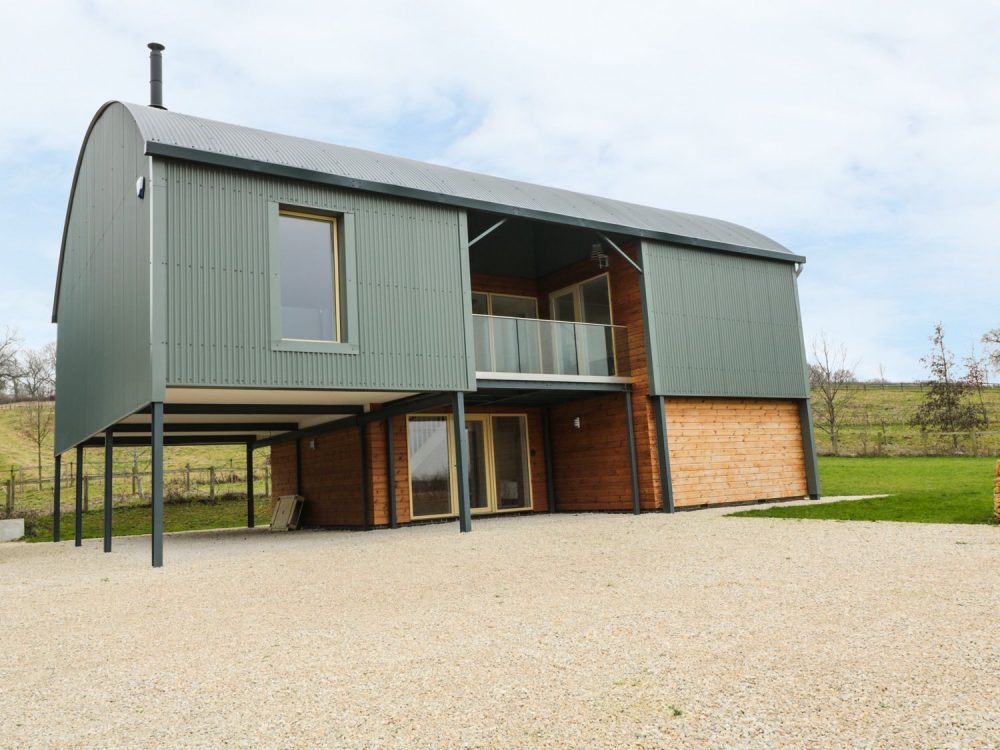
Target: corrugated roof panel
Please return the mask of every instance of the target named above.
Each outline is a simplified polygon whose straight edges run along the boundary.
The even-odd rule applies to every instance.
[[[644,206],[402,158],[224,123],[134,104],[125,104],[135,119],[147,144],[163,144],[196,152],[302,170],[365,183],[365,189],[399,188],[449,199],[488,204],[517,211],[534,212],[567,219],[630,229],[640,234],[653,233],[730,246],[734,249],[756,250],[799,258],[779,243],[755,231],[725,221]]]

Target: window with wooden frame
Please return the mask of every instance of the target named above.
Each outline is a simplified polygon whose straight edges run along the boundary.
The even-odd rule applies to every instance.
[[[355,291],[355,265],[352,215],[272,203],[270,207],[270,272],[272,349],[343,353],[357,353],[357,307]]]
[[[279,212],[279,237],[281,308],[281,339],[307,341],[339,342],[341,338],[340,313],[340,281],[337,219],[333,217],[286,210]]]

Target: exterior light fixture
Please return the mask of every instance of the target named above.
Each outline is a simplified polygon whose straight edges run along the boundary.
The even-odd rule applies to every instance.
[[[578,430],[582,429],[581,417],[577,416],[573,418],[573,427]]]
[[[314,439],[310,439],[308,445],[309,449],[311,450],[315,450],[316,448],[316,440]]]

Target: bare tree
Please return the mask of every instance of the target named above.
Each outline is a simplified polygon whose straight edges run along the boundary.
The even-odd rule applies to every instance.
[[[986,359],[990,368],[995,372],[1000,373],[1000,327],[990,331],[983,335],[981,339],[982,343],[986,345],[987,349]]]
[[[7,328],[0,338],[0,395],[5,394],[9,388],[15,383],[20,369],[19,365],[18,348],[20,341],[15,331]]]
[[[24,355],[17,381],[20,393],[27,398],[27,403],[22,407],[17,426],[20,433],[32,442],[36,449],[39,489],[42,483],[42,456],[43,446],[52,433],[54,422],[54,409],[51,401],[55,391],[55,344],[50,344],[38,350],[30,350]]]
[[[984,424],[984,415],[972,404],[968,403],[968,387],[965,381],[957,375],[954,355],[945,345],[942,323],[937,323],[931,336],[932,350],[929,355],[921,358],[921,362],[928,370],[931,376],[924,399],[910,422],[924,431],[935,429],[951,434],[953,448],[957,453],[959,446],[959,432],[973,430]]]
[[[974,345],[970,354],[965,356],[962,361],[965,368],[965,373],[962,380],[976,402],[973,406],[980,414],[984,425],[989,426],[989,417],[985,399],[984,391],[988,384],[988,356],[978,356]]]
[[[812,360],[809,364],[810,385],[819,394],[815,403],[816,425],[830,436],[832,453],[836,456],[839,452],[840,428],[844,412],[856,398],[858,392],[850,387],[856,380],[854,371],[856,364],[849,364],[846,347],[842,344],[836,345],[829,342],[825,335],[822,334],[812,342]]]

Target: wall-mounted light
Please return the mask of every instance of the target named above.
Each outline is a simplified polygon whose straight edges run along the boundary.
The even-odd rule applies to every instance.
[[[141,200],[144,199],[145,187],[145,176],[141,176],[137,178],[136,185],[136,194],[137,198]]]
[[[316,448],[316,443],[315,439],[310,439],[308,443],[308,446],[310,450],[315,450]]]
[[[580,430],[582,428],[581,417],[577,416],[573,418],[573,425],[574,429]]]

